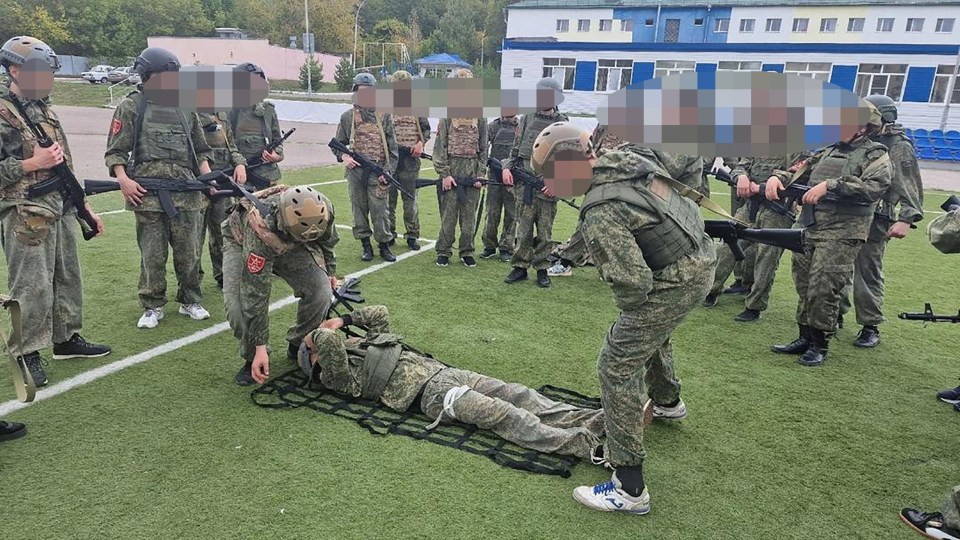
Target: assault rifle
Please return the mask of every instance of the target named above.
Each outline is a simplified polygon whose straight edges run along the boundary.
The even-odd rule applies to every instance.
[[[754,222],[761,206],[765,206],[770,210],[782,216],[789,217],[793,222],[797,216],[790,210],[788,205],[777,201],[771,201],[766,198],[762,188],[761,191],[748,199],[749,209],[749,221]],[[738,183],[730,176],[730,172],[719,169],[713,173],[716,179],[728,185],[735,190]]]
[[[248,173],[247,184],[253,186],[257,190],[261,190],[270,187],[271,182],[253,172],[257,168],[270,164],[270,163],[264,160],[261,153],[250,160],[248,160],[246,168]],[[280,137],[263,148],[263,151],[270,153],[274,152],[278,147],[296,131],[296,128],[291,128]],[[228,174],[232,174],[232,171],[224,171]]]
[[[157,194],[164,212],[170,217],[175,217],[179,212],[173,204],[170,192],[178,192],[197,191],[202,192],[212,199],[234,196],[236,194],[231,190],[218,190],[211,194],[209,185],[193,180],[173,181],[165,179],[141,177],[135,180],[142,187]],[[107,180],[93,180],[87,179],[84,183],[84,191],[87,196],[91,196],[120,190],[120,185],[117,181]]]
[[[401,157],[408,156],[412,156],[412,148],[408,146],[398,145],[398,151]],[[427,159],[428,160],[433,161],[433,156],[424,152],[422,152],[419,157],[423,159]]]
[[[510,170],[516,182],[523,186],[523,203],[528,205],[532,204],[534,192],[543,190],[545,184],[542,178],[538,178],[519,167],[511,167]],[[487,163],[488,166],[502,182],[503,164],[499,159],[490,157]],[[575,209],[579,210],[580,208],[575,202],[561,198],[557,198],[561,201]]]
[[[742,260],[746,257],[739,244],[740,240],[770,245],[797,252],[803,252],[804,229],[759,229],[747,227],[738,222],[729,220],[705,220],[705,231],[710,237],[719,239],[729,246],[736,260]]]
[[[917,320],[929,322],[943,322],[960,323],[960,311],[959,309],[957,315],[938,315],[934,314],[932,307],[930,303],[925,303],[924,312],[922,313],[911,313],[903,312],[898,315],[898,318],[905,320]]]
[[[351,149],[335,138],[332,138],[328,145],[333,151],[348,155],[358,163],[363,170],[363,179],[365,183],[369,182],[369,177],[374,176],[378,177],[382,176],[401,193],[412,199],[416,196],[406,191],[400,183],[394,176],[381,166],[376,164],[361,153]]]
[[[206,185],[211,188],[228,191],[232,194],[247,199],[259,212],[263,216],[267,215],[269,211],[265,204],[242,185],[238,183],[229,175],[219,170],[217,170],[200,176],[196,178],[196,181]]]
[[[64,200],[64,206],[72,203],[76,208],[78,218],[81,224],[82,235],[85,240],[89,240],[96,236],[98,227],[93,215],[86,207],[84,189],[66,162],[65,160],[52,168],[53,175],[48,181],[30,187],[27,194],[29,198],[36,198],[56,191],[60,192]],[[56,143],[46,132],[43,127],[35,123],[28,114],[24,105],[16,94],[10,92],[8,98],[17,110],[20,116],[25,122],[36,138],[38,145],[43,148],[50,148]]]
[[[366,302],[357,287],[361,281],[359,278],[347,278],[338,288],[333,291],[334,298],[329,311],[334,312],[341,306],[349,312],[354,310],[353,304],[360,304]]]
[[[467,189],[472,187],[479,183],[482,185],[490,185],[505,186],[502,182],[483,178],[465,177],[453,177],[456,190],[457,190],[457,198],[459,202],[464,203],[467,199]],[[435,187],[439,190],[442,190],[442,179],[431,180],[427,179],[418,179],[415,185],[417,189],[431,186]]]

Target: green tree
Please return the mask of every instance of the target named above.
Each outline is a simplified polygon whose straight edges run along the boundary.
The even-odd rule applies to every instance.
[[[319,89],[323,79],[322,66],[313,55],[310,55],[301,67],[299,76],[300,86],[303,89],[309,89],[308,82],[310,82],[314,90]]]
[[[387,19],[378,22],[370,33],[365,36],[365,41],[370,42],[393,43],[407,43],[410,35],[410,30],[405,23],[397,19]]]
[[[334,79],[338,89],[342,92],[350,91],[352,87],[355,74],[351,61],[348,56],[343,56],[337,65],[335,70]]]

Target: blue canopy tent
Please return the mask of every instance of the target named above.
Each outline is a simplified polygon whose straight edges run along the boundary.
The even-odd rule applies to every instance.
[[[464,61],[457,55],[445,53],[438,53],[412,61],[420,77],[437,76],[444,77],[449,75],[453,71],[460,68],[472,68],[471,64]]]

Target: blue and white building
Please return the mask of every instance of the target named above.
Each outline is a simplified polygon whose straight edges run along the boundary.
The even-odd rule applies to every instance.
[[[714,3],[682,0],[523,0],[506,8],[507,28],[503,44],[501,79],[504,87],[530,86],[543,76],[555,77],[563,86],[565,94],[564,110],[592,114],[608,94],[628,85],[661,76],[693,71],[750,70],[776,71],[821,79],[864,95],[883,93],[900,103],[900,119],[909,128],[960,129],[960,0],[720,0]]]

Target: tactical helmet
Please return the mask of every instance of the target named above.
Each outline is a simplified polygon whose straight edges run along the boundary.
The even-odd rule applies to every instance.
[[[569,122],[558,122],[547,126],[537,137],[534,143],[532,155],[530,159],[534,174],[542,174],[543,165],[558,152],[565,150],[576,150],[586,155],[594,150],[590,132],[582,129]]]
[[[464,68],[462,68],[453,73],[453,78],[473,78],[474,76],[471,70]]]
[[[279,223],[296,241],[309,242],[318,239],[327,229],[330,219],[330,212],[322,195],[318,192],[309,187],[291,187],[282,193],[278,213]]]
[[[544,77],[537,82],[536,87],[538,90],[543,89],[551,89],[562,93],[562,88],[560,84],[556,79],[549,77]]]
[[[882,116],[880,111],[871,101],[866,101],[867,105],[870,110],[870,115],[864,127],[874,127],[878,128],[882,127],[883,123]]]
[[[156,47],[150,47],[143,50],[135,60],[133,65],[133,69],[141,78],[142,82],[146,82],[152,74],[156,73],[172,71],[179,71],[181,66],[180,62],[176,56],[168,50]]]
[[[412,80],[412,75],[408,71],[402,70],[398,70],[392,74],[390,78],[391,82],[403,81],[408,80]]]
[[[54,71],[58,71],[61,67],[58,57],[51,47],[42,41],[29,36],[16,36],[6,41],[0,49],[0,65],[7,69],[10,65],[22,65],[29,60],[40,59],[47,63]]]
[[[263,79],[266,80],[265,74],[262,68],[255,64],[249,62],[245,62],[237,65],[235,69],[239,71],[251,73],[257,75]]]
[[[372,74],[363,72],[365,73],[357,73],[353,80],[353,91],[355,91],[361,86],[376,86],[376,79]]]
[[[894,100],[886,95],[879,94],[865,97],[864,100],[873,105],[879,110],[884,123],[894,123],[896,120],[898,115],[898,111]]]

